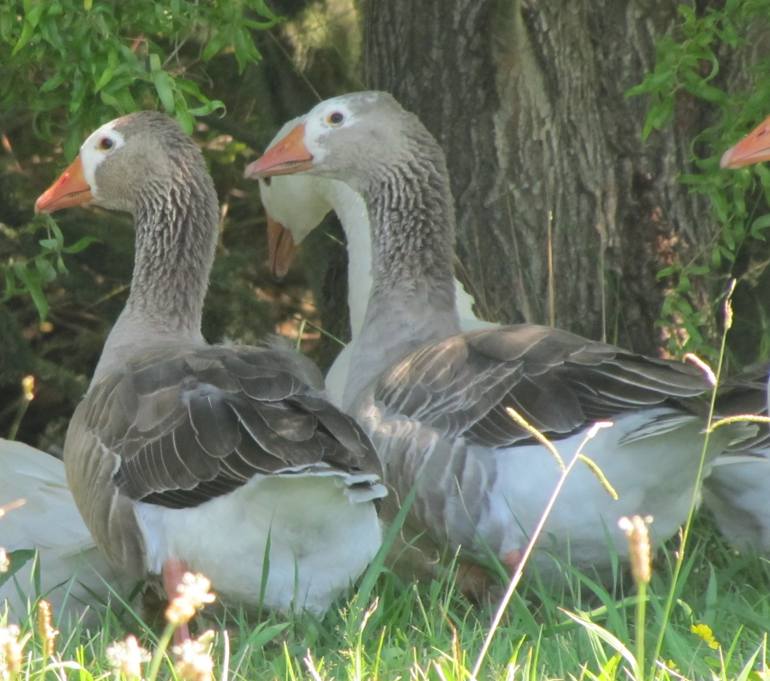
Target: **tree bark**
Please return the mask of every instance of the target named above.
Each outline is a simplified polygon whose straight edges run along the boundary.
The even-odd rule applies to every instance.
[[[656,326],[665,285],[655,275],[675,254],[682,258],[703,238],[701,216],[708,212],[702,197],[689,193],[676,179],[687,168],[688,146],[694,132],[705,127],[704,114],[686,103],[676,124],[642,142],[640,137],[646,109],[645,98],[625,98],[626,90],[641,81],[654,64],[655,42],[677,21],[676,4],[665,0],[628,0],[553,2],[530,0],[367,0],[364,6],[364,72],[369,87],[391,91],[407,108],[416,112],[441,143],[447,155],[458,216],[458,276],[469,283],[482,317],[507,322],[551,323],[596,339],[605,338],[638,351],[654,353],[660,341]]]

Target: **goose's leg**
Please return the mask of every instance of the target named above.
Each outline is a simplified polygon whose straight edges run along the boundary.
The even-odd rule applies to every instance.
[[[163,585],[170,603],[179,593],[178,586],[182,583],[184,574],[188,571],[188,567],[184,561],[174,558],[170,558],[163,563],[162,573]],[[183,623],[178,626],[174,633],[174,644],[179,645],[190,639],[189,629],[187,623]]]
[[[458,565],[456,581],[461,593],[471,600],[482,604],[486,601],[492,599],[494,592],[498,585],[499,580],[484,567],[469,561],[461,561]]]
[[[515,549],[508,552],[501,557],[501,561],[508,570],[510,575],[514,574],[518,568],[523,556],[523,550]]]

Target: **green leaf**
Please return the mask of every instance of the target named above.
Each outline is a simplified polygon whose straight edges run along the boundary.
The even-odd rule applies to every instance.
[[[24,284],[26,292],[30,295],[36,308],[41,321],[45,320],[49,307],[41,286],[41,281],[39,273],[34,270],[28,268],[25,263],[14,263],[14,272],[18,279]]]
[[[94,85],[94,91],[99,92],[103,87],[109,83],[115,73],[117,66],[117,64],[108,63],[108,64]]]
[[[159,55],[155,53],[151,53],[149,59],[150,71],[154,73],[162,70],[161,67],[161,63]]]
[[[190,114],[196,117],[208,115],[215,111],[221,111],[223,115],[226,111],[226,106],[221,100],[210,100],[206,104],[188,110]]]
[[[35,258],[34,261],[35,266],[40,276],[42,283],[49,283],[56,278],[56,270],[47,259],[46,257],[41,255],[41,256]]]
[[[624,94],[627,98],[655,92],[670,90],[674,80],[674,74],[670,71],[659,71],[649,75],[640,83],[626,90]]]
[[[61,249],[64,253],[71,254],[75,254],[81,252],[93,243],[98,243],[100,239],[90,236],[85,236],[80,239],[73,244],[69,246],[65,247]]]
[[[14,276],[12,268],[6,266],[4,269],[5,284],[2,299],[3,302],[7,301],[17,293],[16,280]]]
[[[177,107],[175,117],[184,131],[188,136],[192,134],[194,127],[194,118],[185,107]]]
[[[35,557],[35,551],[31,549],[18,549],[20,550],[11,551],[8,555],[10,562],[10,567],[8,571],[4,572],[0,572],[0,586],[10,579],[27,563]]]
[[[673,97],[668,96],[659,101],[651,107],[645,119],[642,134],[643,140],[646,140],[653,129],[660,129],[669,121],[673,113]]]
[[[50,78],[45,81],[40,88],[40,93],[46,93],[56,89],[65,81],[66,75],[65,71],[59,71]]]
[[[64,245],[64,236],[59,226],[53,218],[49,214],[47,222],[47,227],[52,233],[57,242],[59,249],[62,249]]]
[[[765,238],[762,232],[770,227],[770,212],[755,219],[752,223],[750,229],[751,237],[763,239]]]
[[[13,49],[11,55],[14,56],[28,43],[33,36],[46,5],[44,2],[38,2],[25,11],[24,21],[21,35]]]
[[[203,51],[202,56],[203,61],[208,61],[221,51],[226,44],[227,43],[226,38],[221,32],[218,32],[212,36],[207,43]]]
[[[152,78],[155,89],[163,106],[167,113],[171,114],[175,112],[174,93],[174,83],[172,78],[164,71],[152,71]]]

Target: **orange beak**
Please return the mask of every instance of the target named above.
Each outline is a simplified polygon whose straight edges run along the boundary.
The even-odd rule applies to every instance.
[[[280,223],[267,214],[268,263],[272,274],[275,278],[282,279],[286,275],[298,249],[294,242],[291,232]]]
[[[305,125],[301,123],[295,127],[269,149],[258,159],[247,166],[243,175],[248,179],[252,179],[277,175],[284,175],[298,173],[312,168],[313,155],[309,152],[304,143]]]
[[[79,155],[72,163],[46,191],[38,197],[35,203],[35,213],[51,213],[61,209],[89,203],[93,198],[90,187],[84,177],[82,164]]]
[[[720,161],[721,167],[734,169],[770,160],[770,117],[768,117],[750,133],[736,144],[725,152]]]

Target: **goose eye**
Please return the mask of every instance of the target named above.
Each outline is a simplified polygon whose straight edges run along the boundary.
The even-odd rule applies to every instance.
[[[103,150],[107,150],[111,149],[114,145],[113,140],[108,137],[104,137],[100,139],[98,145],[99,149]]]
[[[337,126],[341,125],[344,120],[344,116],[340,111],[336,111],[331,113],[327,116],[326,120],[328,124],[333,126]]]

